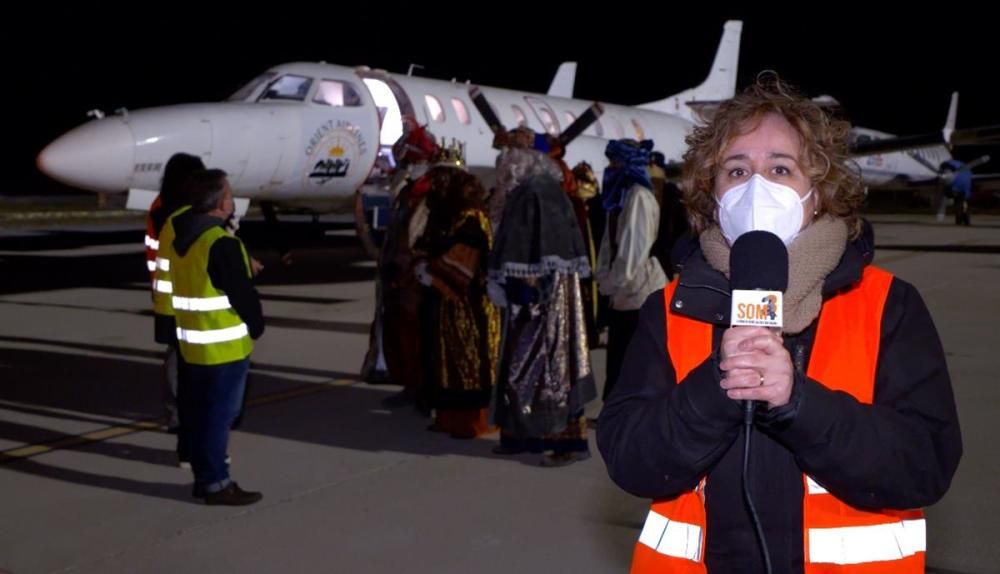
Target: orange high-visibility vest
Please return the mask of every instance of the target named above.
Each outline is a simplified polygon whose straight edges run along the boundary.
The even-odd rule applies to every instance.
[[[145,249],[147,270],[149,271],[151,280],[154,279],[154,275],[157,267],[157,255],[159,248],[159,244],[158,233],[154,225],[152,216],[155,211],[160,208],[162,203],[160,194],[156,198],[152,204],[146,218],[146,232],[144,241]]]
[[[803,475],[804,487],[803,516],[805,574],[915,574],[924,572],[925,548],[925,525],[922,510],[862,510],[842,502],[807,475]],[[883,270],[868,265],[858,286],[823,303],[807,373],[809,377],[830,389],[848,393],[864,404],[872,404],[884,306],[893,276]],[[704,560],[707,526],[704,498],[705,479],[695,489],[672,498],[653,503],[634,551],[631,573],[636,574],[707,574]],[[675,314],[670,305],[677,283],[674,279],[663,292],[666,308],[667,350],[679,383],[711,354],[713,325]]]

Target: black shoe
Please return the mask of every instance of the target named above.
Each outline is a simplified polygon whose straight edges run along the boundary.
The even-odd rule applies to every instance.
[[[577,452],[567,452],[555,454],[547,454],[541,460],[540,465],[544,467],[560,467],[569,465],[579,461],[588,460],[591,456],[589,451],[579,451]]]
[[[243,491],[236,482],[231,482],[223,489],[216,492],[207,493],[205,497],[205,501],[207,505],[215,505],[240,506],[254,504],[262,499],[262,494],[258,492]]]

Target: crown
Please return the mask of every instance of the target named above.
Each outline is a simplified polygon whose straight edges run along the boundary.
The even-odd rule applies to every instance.
[[[435,159],[435,163],[462,167],[466,165],[466,147],[465,143],[452,138],[449,145],[443,136],[439,145],[437,157]]]

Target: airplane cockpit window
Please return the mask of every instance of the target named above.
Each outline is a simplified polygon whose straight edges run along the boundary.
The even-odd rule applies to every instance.
[[[262,85],[270,81],[277,76],[277,72],[269,71],[258,76],[241,88],[227,99],[227,101],[245,101]]]
[[[334,80],[321,80],[315,96],[313,100],[315,103],[327,105],[335,107],[358,107],[362,105],[362,99],[355,87],[349,82]]]
[[[304,101],[313,82],[312,78],[296,75],[288,74],[282,76],[271,82],[259,99],[262,101],[267,100],[281,100]]]
[[[429,94],[425,96],[425,102],[427,106],[427,110],[432,120],[436,122],[443,123],[446,118],[444,110],[439,100],[435,97]]]
[[[456,98],[451,99],[452,106],[459,120],[463,124],[468,125],[470,122],[470,118],[467,107],[465,105],[460,99]]]
[[[515,117],[516,122],[518,126],[527,126],[528,123],[527,118],[524,112],[521,108],[516,105],[512,105],[511,107]]]

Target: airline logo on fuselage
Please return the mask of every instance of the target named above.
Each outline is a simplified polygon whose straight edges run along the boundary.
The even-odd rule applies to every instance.
[[[330,120],[318,126],[306,146],[307,165],[306,184],[310,187],[322,187],[334,180],[343,181],[354,175],[351,168],[360,161],[360,156],[366,152],[367,145],[358,128],[349,122]]]

